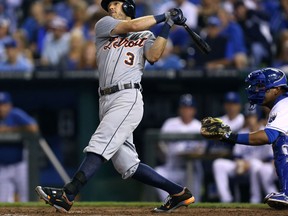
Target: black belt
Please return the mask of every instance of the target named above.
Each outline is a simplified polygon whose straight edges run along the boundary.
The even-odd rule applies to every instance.
[[[117,85],[110,87],[102,89],[101,88],[99,92],[101,96],[112,94],[124,89],[131,89],[135,88],[136,89],[140,89],[141,87],[141,86],[139,83],[135,83],[131,84],[132,83],[128,83],[126,84],[122,84],[123,88],[120,89],[118,85]]]

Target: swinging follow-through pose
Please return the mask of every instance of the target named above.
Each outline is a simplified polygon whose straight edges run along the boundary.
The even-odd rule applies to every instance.
[[[73,205],[73,201],[81,189],[98,170],[105,161],[111,160],[116,170],[121,174],[123,179],[131,178],[139,181],[143,183],[166,191],[169,195],[164,204],[152,211],[156,212],[170,212],[181,206],[187,206],[196,200],[188,189],[168,180],[157,173],[150,167],[140,162],[133,140],[132,133],[141,121],[143,114],[143,103],[141,91],[141,78],[143,71],[145,60],[151,63],[156,62],[161,56],[166,45],[168,36],[170,29],[174,24],[179,25],[185,24],[186,19],[180,9],[175,8],[168,11],[166,13],[154,16],[146,16],[135,19],[135,4],[133,0],[102,0],[101,5],[109,14],[97,22],[95,26],[96,38],[96,59],[98,63],[99,79],[99,111],[100,123],[95,132],[92,136],[88,145],[84,150],[86,156],[71,181],[62,188],[56,188],[37,186],[35,190],[41,198],[61,212],[68,212]],[[156,37],[147,29],[159,23],[164,23],[161,33]]]

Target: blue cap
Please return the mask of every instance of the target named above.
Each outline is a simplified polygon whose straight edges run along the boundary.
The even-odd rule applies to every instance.
[[[179,105],[180,106],[192,107],[196,107],[196,102],[194,98],[191,94],[184,94],[180,96]]]
[[[210,16],[207,21],[207,25],[214,26],[221,26],[221,20],[216,16]]]
[[[9,93],[7,92],[0,92],[0,104],[9,103],[11,103],[11,97]]]
[[[224,98],[224,102],[231,103],[241,103],[240,96],[237,92],[230,92],[226,93]]]
[[[15,40],[11,38],[9,39],[5,41],[4,40],[4,44],[5,48],[10,48],[10,47],[14,48],[17,47],[17,44]]]

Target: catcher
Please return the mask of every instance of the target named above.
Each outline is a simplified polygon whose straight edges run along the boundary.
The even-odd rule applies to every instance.
[[[256,146],[271,143],[273,149],[276,172],[279,179],[280,192],[274,192],[267,195],[264,199],[264,203],[266,203],[271,207],[277,209],[288,209],[288,168],[287,164],[288,158],[288,114],[287,110],[288,104],[288,92],[287,79],[284,72],[275,68],[265,68],[254,71],[249,74],[245,81],[249,85],[246,89],[251,110],[257,105],[268,107],[270,111],[267,124],[264,129],[254,132],[238,134],[233,133],[228,125],[223,124],[221,120],[217,118],[207,117],[202,120],[201,133],[205,138],[224,141],[225,142],[233,144],[237,143],[239,144]]]

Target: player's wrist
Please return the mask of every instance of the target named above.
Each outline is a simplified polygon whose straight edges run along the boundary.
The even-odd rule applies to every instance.
[[[162,14],[153,16],[155,17],[153,18],[156,20],[156,24],[158,24],[167,20],[165,19],[167,18],[165,13]]]
[[[166,22],[163,26],[163,27],[159,35],[159,36],[164,38],[167,39],[168,39],[169,34],[171,26]]]
[[[221,140],[222,141],[226,143],[232,144],[236,144],[238,139],[238,134],[234,133],[230,132],[232,133],[226,133]]]
[[[249,133],[241,133],[243,134],[238,134],[237,139],[237,143],[242,144],[250,145],[249,144]]]

